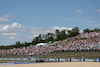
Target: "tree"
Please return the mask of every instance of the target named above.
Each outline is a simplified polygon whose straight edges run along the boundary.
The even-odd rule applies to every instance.
[[[48,33],[45,35],[46,39],[45,37],[45,42],[52,41],[54,41],[54,34],[52,33]]]
[[[57,29],[55,32],[56,38],[57,40],[61,40],[61,32]]]
[[[39,41],[43,40],[42,39],[42,34],[38,34],[40,35],[37,37],[39,37]]]
[[[71,37],[75,36],[79,34],[79,28],[77,27],[73,28],[72,30],[68,30],[68,34],[70,38]]]
[[[95,32],[99,32],[100,30],[100,29],[96,28],[94,30]]]
[[[33,41],[34,41],[34,44],[37,44],[39,41],[39,37],[35,37]]]
[[[62,30],[61,33],[61,40],[68,38],[67,37],[66,30]]]
[[[83,31],[84,33],[88,32],[89,34],[90,30],[88,28]]]
[[[15,44],[16,49],[17,48],[20,48],[21,46],[20,40],[19,42],[18,40]]]

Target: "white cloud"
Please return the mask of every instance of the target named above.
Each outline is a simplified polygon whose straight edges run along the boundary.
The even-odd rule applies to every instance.
[[[0,28],[0,33],[2,33],[2,35],[10,35],[10,37],[8,38],[12,39],[16,39],[14,37],[16,36],[17,39],[17,36],[23,35],[27,37],[25,38],[33,38],[39,35],[40,34],[46,34],[50,32],[51,33],[55,33],[56,28],[57,29],[61,30],[60,31],[64,29],[65,30],[70,30],[73,28],[59,27],[57,26],[49,28],[44,28],[34,27],[28,26],[24,26],[21,24],[15,22],[10,25],[1,25]],[[19,35],[16,33],[21,32]],[[32,36],[28,35],[29,34],[33,35]],[[23,34],[26,33],[27,33],[27,34]],[[20,38],[23,36],[19,37]],[[13,36],[12,37],[12,35],[13,35]]]
[[[72,30],[72,28],[68,28],[67,30]]]
[[[60,27],[57,26],[53,27],[54,30],[59,29],[59,30],[68,29],[64,27]]]
[[[76,10],[76,13],[83,13],[85,11],[81,10]]]
[[[33,37],[37,37],[39,35],[33,35]]]
[[[83,30],[78,31],[81,33],[83,33]]]
[[[25,37],[29,39],[30,39],[35,37],[31,35],[27,36]]]
[[[10,36],[9,39],[15,39],[15,37],[14,36]]]
[[[54,31],[57,29],[61,30],[59,31],[64,30],[71,30],[72,28],[60,27],[56,26],[51,29],[54,29]]]
[[[21,24],[14,22],[11,26],[14,28],[21,28],[23,26]]]
[[[12,16],[10,15],[5,15],[1,17],[0,18],[0,22],[5,22],[13,20]]]
[[[24,36],[19,35],[15,35],[17,36],[13,35],[8,37],[10,38],[8,39],[14,39],[18,40],[22,37]]]
[[[97,12],[100,12],[100,9],[98,9]]]
[[[17,35],[17,33],[2,33],[2,35]]]
[[[15,27],[20,24],[17,23],[15,21],[12,25],[12,27]]]
[[[71,30],[72,28],[61,27],[55,26],[56,27],[46,28],[37,28],[35,27],[30,29],[30,33],[32,33],[34,38],[35,37],[36,37],[40,34],[55,33],[55,30],[59,29],[60,31],[63,30]],[[67,31],[66,32],[67,34]]]
[[[11,25],[1,25],[0,28],[0,32],[14,32],[21,31],[25,31],[26,29],[27,28],[23,28],[25,27],[20,24],[15,22]]]
[[[7,25],[5,26],[4,27],[3,25],[2,30],[7,30],[9,26]]]

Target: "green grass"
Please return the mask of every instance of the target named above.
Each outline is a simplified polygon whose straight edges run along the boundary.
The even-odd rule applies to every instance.
[[[95,58],[100,58],[100,52],[52,52],[54,53],[50,53],[43,56],[39,55],[41,56],[36,56],[34,57],[47,58],[74,58],[72,57],[77,58],[82,58],[82,56],[85,58],[92,58],[90,59]],[[8,55],[3,58],[27,58],[29,56],[23,55]],[[2,58],[1,56],[0,58]]]
[[[53,52],[55,53],[46,54],[48,55],[41,56],[39,57],[50,58],[74,58],[72,57],[77,58],[82,58],[82,56],[85,58],[92,58],[90,59],[95,58],[100,58],[100,52]]]
[[[8,56],[4,56],[4,58],[27,58],[29,56],[25,55],[6,55]],[[0,58],[2,58],[1,56]]]

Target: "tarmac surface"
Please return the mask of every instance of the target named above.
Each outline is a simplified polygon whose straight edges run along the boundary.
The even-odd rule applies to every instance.
[[[50,62],[46,63],[42,62],[43,63],[13,63],[7,64],[9,63],[6,64],[2,63],[1,65],[0,63],[0,67],[100,67],[100,62]]]

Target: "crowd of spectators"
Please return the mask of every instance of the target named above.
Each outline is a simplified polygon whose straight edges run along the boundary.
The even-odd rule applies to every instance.
[[[75,39],[73,40],[78,39],[86,39],[95,38],[99,38],[100,36],[100,31],[98,32],[92,32],[88,33],[88,32],[80,34],[71,38],[71,39]],[[69,37],[69,39],[70,39],[70,38]]]
[[[52,52],[61,51],[86,51],[84,50],[91,51],[95,51],[95,50],[100,52],[100,32],[92,32],[88,33],[84,33],[77,35],[78,36],[68,38],[62,41],[58,41],[61,43],[53,42],[55,43],[47,43],[46,45],[42,46],[31,45],[26,47],[16,48],[4,50],[5,49],[0,50],[0,56],[15,55],[29,55],[30,54],[39,55],[37,54],[42,55],[47,54]]]

